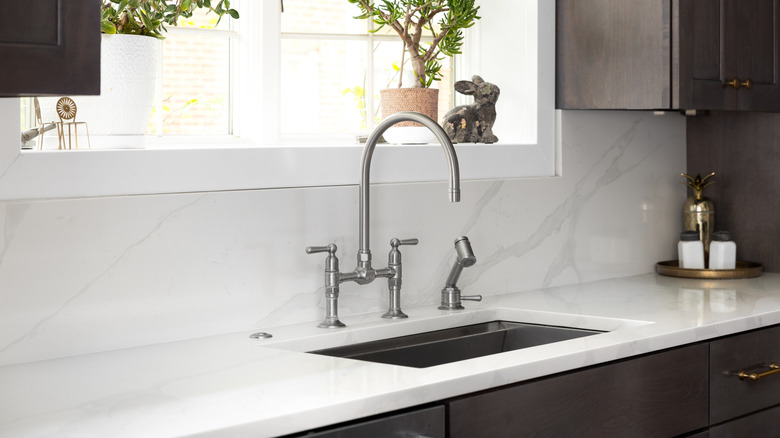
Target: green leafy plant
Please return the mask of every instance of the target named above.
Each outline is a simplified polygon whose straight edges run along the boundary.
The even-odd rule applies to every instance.
[[[376,32],[387,26],[393,29],[402,40],[404,48],[400,65],[403,69],[405,53],[409,53],[409,61],[417,79],[413,87],[429,87],[434,80],[440,80],[441,59],[440,55],[451,56],[459,54],[463,43],[462,29],[469,28],[482,17],[477,16],[479,7],[474,5],[475,0],[347,0],[359,7],[362,13],[356,19],[370,19],[378,26],[371,32]],[[429,33],[433,41],[429,43],[421,42],[424,33]],[[401,80],[398,88],[402,86]]]
[[[164,38],[164,34],[167,30],[165,24],[176,26],[180,17],[189,18],[196,9],[205,8],[214,13],[221,19],[225,14],[237,20],[240,14],[234,9],[230,9],[230,0],[102,0],[102,20],[101,24],[102,32],[108,34],[130,34],[150,36],[158,38]]]

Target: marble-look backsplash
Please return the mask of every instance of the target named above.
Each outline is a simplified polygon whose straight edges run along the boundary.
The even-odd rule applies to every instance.
[[[358,241],[357,186],[52,200],[0,202],[0,365],[308,321],[315,325],[324,316],[323,254],[306,255],[304,247],[336,242],[343,272],[354,268]],[[685,119],[677,114],[656,115],[645,112],[570,112],[562,113],[563,162],[562,177],[463,182],[461,204],[448,203],[445,183],[381,185],[372,187],[371,246],[376,266],[385,266],[390,238],[420,238],[419,246],[402,247],[404,267],[402,307],[435,306],[454,257],[453,240],[467,234],[479,263],[463,271],[459,285],[465,294],[491,295],[651,272],[656,261],[674,258],[685,191],[677,176],[685,167]],[[349,282],[341,286],[340,314],[348,325],[350,315],[385,312],[387,305],[386,280],[361,287]]]

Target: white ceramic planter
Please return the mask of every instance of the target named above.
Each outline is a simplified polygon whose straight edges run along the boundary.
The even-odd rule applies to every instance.
[[[111,35],[103,34],[101,44],[101,96],[71,96],[76,103],[78,110],[76,120],[88,123],[91,148],[142,148],[144,143],[144,135],[152,111],[162,49],[162,41],[152,37],[132,35]],[[58,121],[54,108],[57,98],[41,99],[43,122]]]

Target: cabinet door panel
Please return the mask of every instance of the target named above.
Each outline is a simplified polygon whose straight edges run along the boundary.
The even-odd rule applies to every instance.
[[[757,381],[741,380],[736,375],[741,371],[767,370],[766,364],[774,362],[780,365],[780,325],[769,328],[729,337],[711,342],[710,351],[711,358],[710,373],[710,423],[715,424],[772,406],[780,404],[780,375],[770,375]]]
[[[100,94],[100,0],[26,0],[4,2],[3,11],[0,15],[0,58],[6,63],[0,83],[0,97],[33,95]]]
[[[683,25],[692,29],[691,36],[693,45],[692,62],[692,75],[695,80],[710,81],[716,81],[720,86],[721,74],[721,28],[720,24],[721,16],[719,1],[715,0],[690,0],[685,10],[686,17],[694,17],[695,19],[687,20]]]
[[[776,70],[775,61],[776,56],[774,31],[776,27],[775,6],[778,0],[753,0],[755,4],[746,8],[746,4],[740,2],[741,9],[748,9],[748,11],[738,9],[739,22],[734,36],[738,43],[738,47],[735,53],[739,58],[738,64],[741,66],[736,73],[744,78],[751,78],[754,83],[775,83]]]
[[[725,0],[677,0],[679,17],[679,101],[674,103],[676,107],[684,109],[736,109],[737,89],[723,87],[728,62],[724,53],[728,53],[730,45],[737,45],[734,40],[726,37],[723,23],[726,5]]]
[[[708,345],[700,344],[539,380],[453,400],[449,404],[450,438],[549,436],[606,437],[611,436],[652,437],[673,436],[703,428],[708,424],[707,399]]]

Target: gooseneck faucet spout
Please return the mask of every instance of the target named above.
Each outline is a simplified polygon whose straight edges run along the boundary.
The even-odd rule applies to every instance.
[[[362,268],[370,269],[370,212],[370,192],[369,188],[370,180],[370,169],[373,153],[378,142],[384,132],[391,126],[404,121],[410,121],[419,123],[431,130],[440,143],[446,156],[449,173],[449,196],[451,202],[460,202],[460,184],[459,167],[456,153],[451,141],[445,131],[432,119],[422,114],[413,112],[399,112],[388,117],[379,124],[368,138],[362,154],[361,175],[359,190],[359,240],[360,244],[358,252],[358,271]]]
[[[327,328],[337,328],[346,326],[338,319],[338,305],[339,285],[349,280],[361,285],[368,284],[377,278],[388,278],[389,310],[381,317],[391,319],[398,319],[408,317],[401,311],[400,300],[402,281],[401,245],[416,245],[419,240],[392,238],[387,268],[375,269],[371,265],[370,236],[370,195],[369,191],[371,162],[374,150],[383,133],[394,124],[405,121],[417,122],[431,130],[442,146],[446,157],[449,170],[449,196],[451,202],[460,202],[460,184],[459,167],[456,153],[451,141],[445,131],[432,119],[422,114],[411,112],[399,112],[388,117],[378,125],[369,137],[363,150],[359,190],[359,247],[357,255],[357,267],[352,272],[340,272],[338,259],[336,255],[336,245],[306,247],[307,254],[327,252],[325,276],[326,294],[326,318],[318,327]]]

